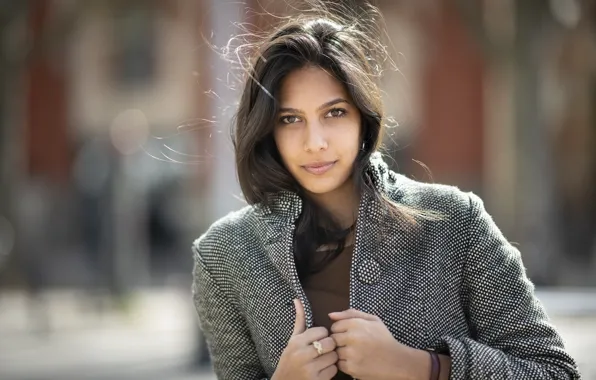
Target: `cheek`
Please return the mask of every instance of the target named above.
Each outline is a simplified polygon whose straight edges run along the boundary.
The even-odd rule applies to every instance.
[[[291,134],[286,131],[275,131],[273,137],[274,135],[274,140],[279,153],[281,157],[285,162],[292,157],[295,153],[296,149],[295,145],[297,140],[291,137]]]
[[[333,140],[337,142],[338,147],[341,146],[342,151],[347,155],[356,155],[359,150],[361,145],[360,130],[360,126],[357,122],[353,124],[347,125],[345,127],[337,129],[337,133],[333,136]]]

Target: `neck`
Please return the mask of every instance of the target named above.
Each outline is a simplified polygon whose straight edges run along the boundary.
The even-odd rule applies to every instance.
[[[355,188],[352,180],[349,180],[339,188],[331,192],[323,194],[309,194],[311,199],[320,207],[322,207],[329,212],[342,228],[349,228],[354,225],[357,217],[360,199],[360,195]]]

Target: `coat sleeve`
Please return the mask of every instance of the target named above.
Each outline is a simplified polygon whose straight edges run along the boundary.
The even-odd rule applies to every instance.
[[[200,327],[205,337],[211,358],[214,371],[219,380],[267,380],[267,376],[260,363],[255,346],[253,342],[244,318],[234,304],[224,292],[225,284],[219,284],[209,271],[202,257],[202,253],[209,249],[209,245],[204,243],[199,239],[193,246],[193,254],[194,262],[192,291],[194,303],[198,314]]]
[[[549,320],[541,303],[534,295],[534,287],[528,278],[519,251],[508,242],[485,210],[481,199],[470,192],[470,225],[469,248],[463,270],[462,289],[463,304],[474,339],[455,339],[448,337],[443,338],[452,359],[451,379],[505,379],[509,380],[560,379],[581,379],[574,359],[565,351],[563,341]]]

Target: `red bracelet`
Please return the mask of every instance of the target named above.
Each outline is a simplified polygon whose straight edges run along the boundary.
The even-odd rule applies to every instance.
[[[431,351],[428,351],[430,355],[431,359],[431,371],[430,380],[439,380],[439,378],[441,370],[441,364],[438,356],[435,352]]]

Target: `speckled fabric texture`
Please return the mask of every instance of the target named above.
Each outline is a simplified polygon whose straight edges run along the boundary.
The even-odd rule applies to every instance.
[[[396,340],[412,347],[448,353],[452,359],[451,379],[500,379],[523,380],[580,378],[575,362],[566,352],[561,338],[550,323],[541,303],[535,298],[533,284],[528,280],[519,251],[506,240],[476,195],[443,185],[420,183],[390,171],[378,152],[372,156],[368,170],[374,186],[396,203],[442,213],[442,220],[424,220],[416,230],[404,230],[386,216],[379,202],[367,196],[362,196],[355,235],[355,244],[350,273],[350,307],[380,316]],[[295,193],[278,193],[270,207],[248,206],[217,221],[194,243],[193,298],[213,361],[214,369],[219,379],[234,380],[266,379],[271,377],[291,335],[295,318],[293,299],[300,296],[305,306],[308,327],[312,326],[312,313],[297,275],[293,258],[292,245],[295,222],[301,211],[301,200]]]

